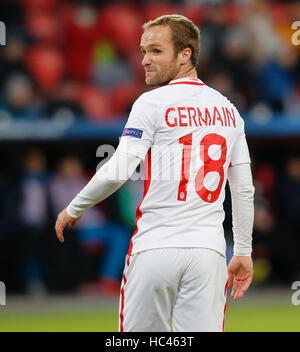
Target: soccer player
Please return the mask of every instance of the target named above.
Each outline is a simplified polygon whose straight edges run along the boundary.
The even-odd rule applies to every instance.
[[[235,301],[242,297],[252,281],[253,267],[251,256],[252,247],[253,203],[254,188],[252,182],[249,153],[245,137],[243,121],[234,105],[225,97],[199,80],[195,69],[198,60],[200,31],[187,17],[176,15],[166,15],[144,24],[141,41],[142,63],[145,70],[146,84],[154,89],[141,95],[134,103],[118,147],[112,158],[99,170],[87,185],[58,216],[56,224],[57,237],[63,242],[63,231],[66,225],[75,226],[81,215],[86,209],[101,201],[117,190],[133,173],[140,162],[144,160],[145,170],[144,196],[137,209],[136,228],[131,239],[125,265],[121,287],[119,331],[170,331],[170,321],[174,331],[224,331],[224,317],[226,306],[226,292],[228,285],[232,287],[231,295]],[[227,179],[230,187],[232,203],[234,245],[234,254],[227,268],[223,225],[224,215],[223,204]]]

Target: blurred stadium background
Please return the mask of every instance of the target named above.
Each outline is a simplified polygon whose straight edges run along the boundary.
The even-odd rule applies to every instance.
[[[58,244],[54,230],[54,222],[57,214],[85,184],[103,158],[96,150],[105,143],[116,147],[133,101],[145,90],[139,43],[142,23],[160,15],[176,13],[185,15],[199,25],[201,32],[201,51],[198,69],[200,79],[230,98],[244,118],[256,189],[253,257],[255,270],[254,283],[241,302],[233,303],[228,296],[226,331],[300,331],[300,307],[292,304],[292,283],[300,279],[300,46],[292,43],[292,23],[300,19],[300,1],[207,0],[146,1],[53,0],[0,0],[0,20],[6,24],[6,46],[0,46],[0,148],[2,164],[0,171],[0,280],[6,284],[6,305],[0,306],[0,331],[117,331],[118,294],[125,255],[134,226],[135,210],[142,193],[142,182],[129,182],[112,197],[87,212],[76,230],[67,229],[65,245]],[[229,193],[225,205],[227,214],[224,224],[228,247],[228,259],[233,255]]]

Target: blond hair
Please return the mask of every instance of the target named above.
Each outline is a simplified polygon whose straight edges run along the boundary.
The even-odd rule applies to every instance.
[[[192,51],[191,59],[191,63],[196,67],[198,61],[200,46],[200,31],[198,27],[190,20],[184,16],[180,15],[165,15],[159,17],[154,20],[149,21],[145,23],[142,27],[144,31],[154,26],[162,25],[169,26],[174,47],[175,55],[177,56],[179,52],[189,47]]]

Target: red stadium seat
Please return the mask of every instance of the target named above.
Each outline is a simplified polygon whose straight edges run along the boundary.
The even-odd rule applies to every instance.
[[[34,13],[29,13],[26,17],[25,23],[25,27],[29,33],[38,39],[42,41],[53,42],[53,43],[59,41],[60,25],[58,20],[55,16],[40,12],[32,12]]]
[[[223,6],[221,11],[224,19],[224,23],[230,26],[236,25],[237,24],[241,21],[242,15],[242,7],[236,4],[227,4]]]
[[[87,117],[94,121],[109,121],[113,118],[112,116],[112,109],[111,98],[108,92],[106,92],[98,86],[89,85],[85,85],[80,88],[80,98],[81,104]]]
[[[103,38],[103,28],[104,26],[101,14],[97,14],[97,17],[94,22],[83,24],[80,22],[76,16],[76,11],[69,8],[65,7],[64,12],[67,16],[63,19],[64,25],[64,30],[62,34],[64,44],[63,45],[64,55],[65,57],[67,74],[81,80],[85,80],[90,78],[93,49],[96,43]]]
[[[101,13],[101,17],[103,21],[103,25],[106,29],[106,33],[108,36],[114,43],[117,49],[124,54],[136,47],[139,46],[140,38],[142,31],[143,18],[136,8],[127,4],[114,4],[106,7]]]
[[[144,90],[137,85],[132,82],[133,83],[130,83],[119,85],[114,88],[112,93],[113,109],[113,113],[117,115],[125,115],[131,107],[133,103],[143,91]]]
[[[289,16],[290,4],[280,3],[275,3],[269,8],[270,12],[270,18],[272,19],[273,23],[278,23],[278,22],[282,23],[283,22],[287,22],[290,20]]]
[[[204,10],[203,6],[196,5],[190,4],[188,4],[183,7],[183,14],[197,25],[198,25],[202,22],[204,14]]]
[[[57,0],[21,0],[22,3],[24,8],[25,8],[25,11],[30,12],[34,11],[35,12],[39,11],[48,12],[54,10],[55,6],[61,1]]]
[[[45,46],[37,46],[29,49],[27,54],[27,58],[26,62],[29,70],[35,80],[43,91],[47,93],[53,92],[57,87],[63,75],[64,71],[64,65],[63,58],[60,52],[56,49],[51,47]]]
[[[158,17],[163,15],[172,14],[177,14],[178,10],[175,6],[170,3],[164,2],[162,3],[158,2],[148,3],[146,2],[143,8],[144,8],[144,13],[145,21],[153,20]]]

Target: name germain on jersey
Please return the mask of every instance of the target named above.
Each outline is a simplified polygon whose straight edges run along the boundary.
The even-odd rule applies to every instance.
[[[223,127],[231,127],[236,128],[236,121],[234,111],[231,107],[231,111],[226,107],[219,107],[219,108],[215,106],[209,110],[207,107],[203,110],[202,108],[203,114],[199,107],[187,106],[182,106],[180,107],[169,107],[166,111],[165,115],[165,119],[167,126],[172,128],[177,127],[193,127],[212,126],[217,124]]]

